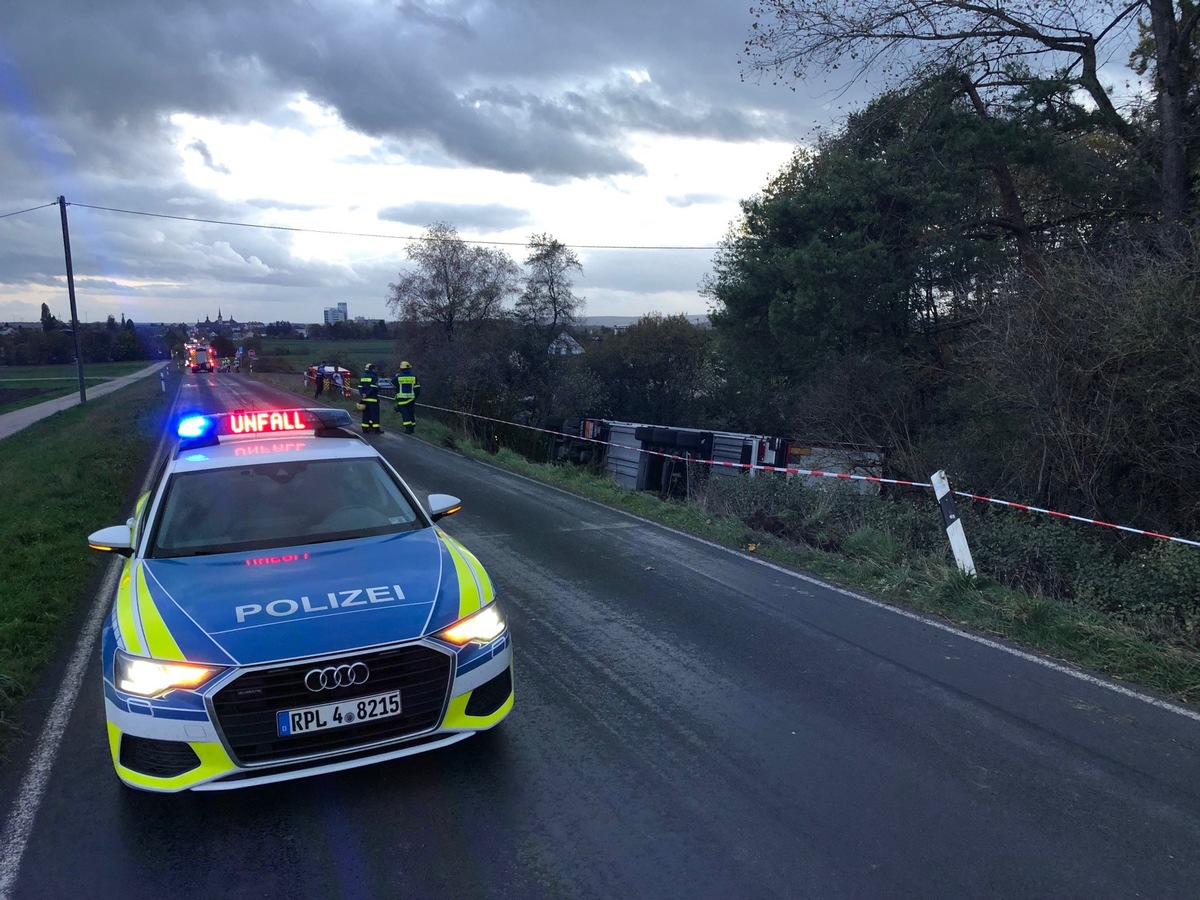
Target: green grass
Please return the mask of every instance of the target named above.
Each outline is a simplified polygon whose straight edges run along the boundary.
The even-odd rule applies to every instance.
[[[298,373],[322,360],[348,368],[357,374],[361,373],[367,362],[385,362],[398,363],[396,342],[388,339],[367,340],[318,341],[314,340],[279,340],[267,337],[262,340],[262,348],[255,362],[255,372]]]
[[[0,383],[16,380],[59,378],[66,379],[77,383],[77,370],[75,364],[65,364],[30,366],[10,366],[0,367]],[[89,383],[93,380],[107,380],[136,372],[152,364],[152,360],[98,363],[84,363],[84,377]]]
[[[78,393],[78,373],[74,364],[62,365],[0,367],[0,413],[10,412],[42,402]],[[84,364],[85,387],[96,385],[140,370],[150,364],[150,361]]]
[[[40,403],[73,394],[77,394],[78,390],[77,384],[69,386],[62,385],[50,386],[10,386],[0,381],[0,414],[10,412]]]
[[[13,719],[16,708],[63,638],[62,626],[81,606],[89,606],[96,598],[84,595],[89,578],[112,559],[87,548],[87,535],[102,527],[120,522],[128,515],[135,477],[158,437],[167,404],[157,379],[148,378],[120,391],[61,412],[0,441],[0,493],[6,500],[0,507],[0,542],[6,551],[0,555],[0,748],[15,738]]]

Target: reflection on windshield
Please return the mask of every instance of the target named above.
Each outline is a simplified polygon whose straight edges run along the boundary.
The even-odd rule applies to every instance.
[[[320,542],[406,531],[421,526],[416,512],[380,462],[373,459],[290,461],[176,474],[171,481],[161,511],[150,555],[156,557],[178,557]]]

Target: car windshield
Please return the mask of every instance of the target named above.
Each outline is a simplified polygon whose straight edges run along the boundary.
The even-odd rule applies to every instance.
[[[348,459],[340,460],[289,461],[173,474],[164,498],[148,554],[153,557],[178,557],[317,543],[401,532],[424,526],[408,497],[379,459]]]

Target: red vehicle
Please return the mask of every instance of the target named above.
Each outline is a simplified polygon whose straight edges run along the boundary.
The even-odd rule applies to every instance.
[[[352,372],[348,369],[340,366],[326,365],[323,377],[324,381],[322,392],[340,390],[346,399],[352,396],[351,386]],[[308,368],[305,379],[306,388],[315,386],[318,378],[318,370],[321,366],[313,365]]]
[[[217,372],[217,359],[215,349],[211,347],[188,346],[187,350],[188,354],[188,366],[194,374],[201,371],[208,372]]]

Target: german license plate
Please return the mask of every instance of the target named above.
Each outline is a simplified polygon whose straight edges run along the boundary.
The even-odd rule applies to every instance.
[[[399,715],[401,711],[400,691],[386,693],[346,700],[320,705],[281,711],[277,712],[278,735],[284,737],[341,727],[367,721]]]

